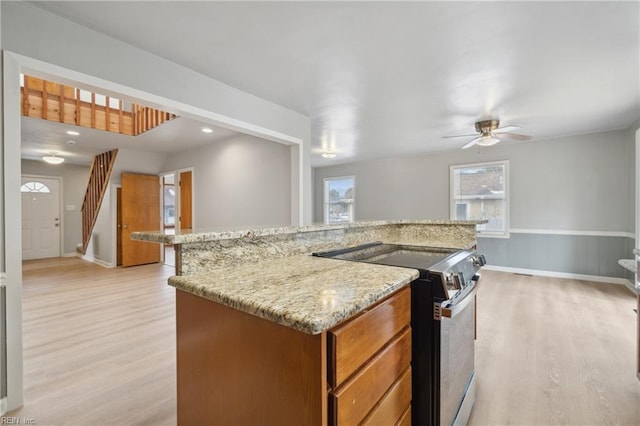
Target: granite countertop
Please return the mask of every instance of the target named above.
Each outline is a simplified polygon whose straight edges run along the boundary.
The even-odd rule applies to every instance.
[[[178,289],[204,298],[310,334],[319,334],[370,306],[387,295],[405,286],[418,277],[418,270],[314,257],[309,255],[297,255],[211,271],[201,275],[175,276],[169,278],[169,284]]]
[[[168,234],[161,231],[131,232],[131,239],[136,240],[168,244],[183,244],[254,237],[314,232],[332,230],[361,228],[391,225],[474,225],[486,223],[486,220],[469,221],[451,220],[391,220],[387,221],[373,221],[326,225],[328,224],[319,224],[303,226],[293,226],[249,229],[211,230],[193,230],[179,231],[175,234]]]
[[[624,268],[634,273],[634,274],[637,273],[637,264],[635,260],[636,259],[618,259],[618,264]]]

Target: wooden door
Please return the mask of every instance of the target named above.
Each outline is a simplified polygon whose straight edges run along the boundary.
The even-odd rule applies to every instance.
[[[21,197],[22,201],[22,260],[60,257],[61,226],[59,181],[55,179],[22,177]]]
[[[180,197],[179,212],[180,220],[179,222],[180,230],[187,230],[192,228],[192,171],[180,172],[179,184],[180,186]]]
[[[131,240],[130,236],[131,232],[150,231],[159,231],[161,227],[160,221],[161,215],[160,210],[161,206],[160,199],[160,178],[156,175],[146,175],[126,173],[122,173],[121,194],[122,224],[121,232],[122,244],[122,266],[124,267],[161,262],[160,244]]]
[[[120,186],[117,190],[116,194],[117,202],[116,200],[117,208],[117,229],[116,246],[117,250],[116,259],[116,266],[122,266],[122,190]]]

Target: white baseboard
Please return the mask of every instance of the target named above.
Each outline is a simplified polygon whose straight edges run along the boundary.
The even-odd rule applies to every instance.
[[[1,399],[0,400],[0,416],[6,414],[6,413],[8,410],[7,398],[5,397]]]
[[[636,295],[640,294],[640,289],[639,289],[636,287],[634,285],[631,281],[627,280],[626,281],[625,286],[635,295]]]
[[[84,255],[80,255],[82,259],[90,262],[95,263],[106,268],[114,268],[115,266],[114,264],[106,262],[100,259],[96,259],[96,258]]]
[[[631,289],[634,288],[631,282],[627,278],[608,277],[589,275],[569,273],[553,271],[536,270],[520,268],[507,267],[492,265],[485,265],[482,269],[522,274],[527,274],[539,276],[574,279],[588,281],[615,284],[619,284],[627,286]]]
[[[80,257],[81,255],[80,253],[76,252],[68,252],[70,253],[65,253],[61,256],[64,257]]]

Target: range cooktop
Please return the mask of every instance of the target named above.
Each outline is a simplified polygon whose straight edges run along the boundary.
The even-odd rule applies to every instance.
[[[313,253],[314,256],[362,262],[404,267],[417,269],[425,271],[444,260],[456,252],[456,249],[419,246],[392,244],[386,244],[377,242],[344,249]]]

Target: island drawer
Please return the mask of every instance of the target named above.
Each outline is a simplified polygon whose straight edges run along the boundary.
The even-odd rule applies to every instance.
[[[394,425],[398,423],[407,409],[411,406],[412,393],[411,368],[406,369],[362,422],[362,425]]]
[[[401,417],[398,421],[395,426],[411,426],[412,422],[411,413],[411,406],[408,406],[405,410]]]
[[[411,328],[407,327],[369,362],[344,384],[330,393],[329,399],[330,405],[330,424],[339,425],[348,425],[359,424],[381,401],[401,375],[409,368],[411,360]]]
[[[411,296],[409,287],[405,287],[354,318],[328,332],[328,362],[328,380],[331,387],[337,387],[347,379],[388,342],[404,328],[410,324],[411,308]]]

